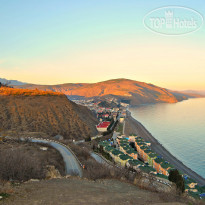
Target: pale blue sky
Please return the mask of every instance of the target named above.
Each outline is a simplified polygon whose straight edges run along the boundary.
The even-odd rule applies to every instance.
[[[0,0],[0,77],[19,80],[34,83],[49,84],[73,82],[95,82],[112,78],[117,78],[122,77],[142,81],[154,83],[160,86],[176,89],[187,89],[191,88],[200,89],[205,89],[205,85],[204,81],[205,73],[204,53],[205,49],[205,30],[204,25],[198,32],[183,36],[163,36],[151,32],[145,28],[142,21],[145,15],[150,11],[158,7],[174,5],[189,7],[205,15],[205,6],[204,1],[165,1],[107,0],[100,1],[92,0],[78,0],[74,1],[48,0]]]

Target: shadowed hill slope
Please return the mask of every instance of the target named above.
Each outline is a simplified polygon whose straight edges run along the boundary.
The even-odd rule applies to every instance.
[[[92,112],[85,107],[76,104],[67,99],[65,95],[59,93],[38,91],[23,90],[19,94],[19,89],[13,89],[13,91],[10,90],[9,93],[16,93],[14,94],[2,94],[0,89],[0,130],[6,131],[6,130],[22,132],[39,132],[44,133],[51,137],[59,134],[63,136],[67,139],[79,139],[86,138],[89,136],[95,135],[97,132],[95,125],[97,121]],[[35,91],[38,94],[34,95]],[[33,93],[29,96],[28,93]]]
[[[160,87],[142,82],[125,79],[117,79],[97,83],[85,84],[70,84],[52,85],[48,86],[44,85],[33,85],[29,84],[18,87],[25,88],[37,88],[43,90],[50,90],[63,93],[70,96],[82,96],[87,98],[92,97],[102,97],[111,95],[116,97],[122,100],[129,100],[131,105],[137,105],[147,103],[153,103],[162,102],[173,103],[187,99],[190,97],[199,97],[197,96],[189,95],[181,93],[176,93]]]

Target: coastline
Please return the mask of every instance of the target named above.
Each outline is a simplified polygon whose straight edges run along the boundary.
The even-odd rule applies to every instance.
[[[141,137],[146,141],[152,142],[151,143],[151,149],[173,165],[176,168],[186,174],[191,178],[195,180],[200,186],[205,186],[205,179],[201,176],[189,168],[185,165],[179,160],[170,153],[167,149],[163,147],[163,145],[159,143],[157,139],[155,139],[149,131],[138,121],[132,117],[130,112],[128,112],[128,115],[125,121],[125,132],[124,134],[128,136],[132,133],[134,133]]]

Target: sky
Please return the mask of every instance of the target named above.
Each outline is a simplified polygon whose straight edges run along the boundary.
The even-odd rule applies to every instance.
[[[145,1],[141,0],[105,0],[101,1],[91,0],[12,0],[0,0],[0,78],[13,79],[25,82],[40,84],[76,83],[81,82],[93,83],[110,79],[123,78],[131,79],[155,84],[162,87],[178,90],[194,89],[199,90],[205,90],[205,28],[204,24],[198,31],[189,34],[173,36],[162,35],[151,31],[144,26],[143,21],[144,17],[152,10],[160,7],[169,6],[183,6],[193,9],[198,12],[203,16],[205,13],[205,7],[204,0],[195,1],[175,0],[169,0],[165,1],[159,0],[153,1],[149,0]]]

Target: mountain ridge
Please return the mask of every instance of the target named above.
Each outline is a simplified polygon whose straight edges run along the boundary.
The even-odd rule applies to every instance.
[[[182,92],[190,94],[196,94],[205,96],[205,90],[183,90],[185,91],[180,91]]]
[[[28,84],[19,86],[15,86],[15,87],[32,89],[36,88],[42,90],[48,91],[51,90],[57,92],[61,92],[70,97],[75,96],[87,98],[99,97],[103,98],[107,96],[113,96],[120,100],[125,100],[129,101],[131,105],[136,105],[148,103],[159,103],[157,102],[175,103],[189,98],[198,97],[202,96],[195,94],[186,94],[179,92],[171,91],[167,89],[159,87],[153,84],[122,78],[119,79],[113,79],[96,83],[69,83],[54,85],[42,85]]]
[[[4,78],[0,78],[0,82],[4,84],[7,83],[9,83],[11,85],[23,85],[28,84],[17,80],[8,80]]]

